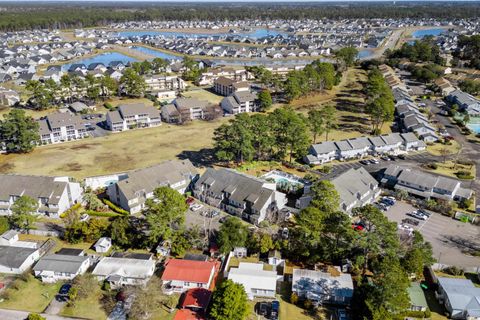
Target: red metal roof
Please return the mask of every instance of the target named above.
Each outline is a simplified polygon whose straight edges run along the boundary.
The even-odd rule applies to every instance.
[[[207,284],[215,267],[215,262],[210,262],[187,260],[176,259],[172,259],[167,262],[161,279],[164,281],[178,280],[188,282],[203,283]]]
[[[182,308],[199,308],[206,309],[210,300],[211,295],[211,291],[203,288],[192,288],[194,289],[189,289],[185,294],[182,302],[181,305]]]
[[[175,316],[174,320],[203,320],[207,318],[205,318],[199,314],[191,310],[187,309],[181,309],[183,310],[178,310]]]

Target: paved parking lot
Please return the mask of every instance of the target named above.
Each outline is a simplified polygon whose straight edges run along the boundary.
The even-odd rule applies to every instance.
[[[203,230],[208,230],[212,231],[214,230],[218,230],[221,224],[219,221],[223,216],[229,216],[225,213],[216,208],[211,207],[203,203],[201,203],[203,207],[195,212],[190,209],[187,211],[186,216],[185,222],[188,227],[199,226]],[[220,214],[213,218],[208,217],[203,213],[211,211],[211,210],[215,210],[220,212]],[[200,203],[199,201],[196,201],[196,203]]]
[[[431,243],[433,248],[434,256],[438,263],[448,265],[453,265],[466,268],[477,268],[480,264],[480,258],[467,255],[463,253],[464,251],[475,250],[480,250],[480,227],[468,223],[464,223],[436,213],[432,213],[432,216],[426,221],[420,221],[419,225],[412,227],[421,232],[425,239]],[[392,221],[399,222],[408,217],[406,213],[413,211],[414,207],[404,202],[397,201],[397,203],[386,212],[387,217]]]

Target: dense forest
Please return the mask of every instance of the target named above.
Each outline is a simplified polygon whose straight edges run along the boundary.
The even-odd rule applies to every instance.
[[[251,3],[234,4],[216,3],[158,3],[132,2],[126,3],[110,2],[70,2],[61,4],[53,2],[3,2],[0,7],[0,31],[9,31],[44,28],[69,28],[88,27],[105,25],[109,23],[134,20],[215,20],[248,19],[296,19],[309,18],[313,19],[374,18],[475,18],[480,16],[480,2],[460,2],[456,3],[434,2],[423,3],[419,2],[402,2],[396,5],[391,2],[371,3],[301,3],[291,4]]]

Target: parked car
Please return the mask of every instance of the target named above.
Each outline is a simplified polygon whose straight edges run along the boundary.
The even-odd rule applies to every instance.
[[[287,239],[289,238],[289,232],[288,228],[284,227],[282,230],[282,238]]]
[[[90,216],[87,214],[82,214],[80,218],[80,219],[81,222],[85,222],[89,220]]]
[[[424,215],[428,217],[430,217],[432,214],[429,212],[425,210],[421,209],[417,210],[417,213]]]
[[[362,231],[364,230],[364,226],[360,224],[352,224],[352,228],[356,231]]]
[[[367,160],[362,160],[358,162],[361,164],[364,165],[368,165],[371,163]]]
[[[379,164],[379,160],[375,158],[373,158],[369,160],[371,164]]]
[[[337,309],[337,316],[338,320],[347,320],[348,318],[347,319],[347,314],[345,309]]]
[[[261,302],[259,306],[259,315],[263,316],[267,316],[268,312],[268,304],[265,302]]]
[[[396,160],[395,156],[391,155],[387,156],[389,157],[391,161],[395,161]]]
[[[71,288],[71,284],[64,284],[60,287],[59,292],[59,294],[62,295],[67,295],[69,292]]]
[[[402,160],[405,160],[406,158],[407,157],[403,154],[400,154],[399,156],[398,154],[398,158]]]
[[[416,226],[420,225],[419,224],[419,221],[414,219],[408,218],[406,218],[402,220],[402,223],[406,224],[410,224]]]
[[[417,219],[425,221],[429,218],[428,217],[424,215],[420,214],[416,211],[411,212],[406,214]]]
[[[212,210],[210,213],[210,217],[214,218],[215,217],[219,215],[220,213],[220,212],[216,210]]]
[[[386,156],[382,156],[381,159],[385,161],[390,161],[391,160],[390,157]]]
[[[273,320],[278,320],[279,318],[279,301],[276,300],[271,303],[271,308],[270,319]]]
[[[399,224],[398,227],[398,229],[407,231],[411,233],[411,231],[412,233],[414,229],[410,226],[406,224]]]
[[[195,212],[203,208],[203,205],[199,204],[195,204],[191,206],[190,209],[194,212]]]
[[[190,205],[189,206],[194,204],[195,199],[192,197],[187,197],[186,202],[186,204]]]
[[[396,200],[394,198],[390,197],[382,197],[381,202],[386,204],[392,206],[396,203]]]

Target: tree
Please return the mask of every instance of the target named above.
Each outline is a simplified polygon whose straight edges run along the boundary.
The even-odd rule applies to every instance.
[[[110,235],[111,239],[114,244],[125,248],[132,245],[132,234],[133,232],[130,221],[130,217],[117,217],[110,225]]]
[[[25,110],[13,109],[6,115],[4,115],[4,120],[0,122],[0,140],[5,143],[6,152],[27,153],[32,151],[36,143],[40,142],[39,129],[39,124],[31,117],[26,115]]]
[[[259,107],[261,111],[265,111],[267,110],[271,107],[272,103],[272,98],[269,90],[262,90],[258,95]]]
[[[348,67],[352,67],[355,62],[356,58],[358,54],[358,50],[354,47],[344,47],[337,51],[336,56],[338,58],[343,61],[343,63]]]
[[[176,230],[183,226],[185,218],[185,212],[187,211],[188,207],[183,196],[177,191],[166,186],[162,186],[155,189],[153,193],[153,198],[146,201],[146,208],[144,212],[150,231],[150,239],[151,243],[157,243],[160,239],[167,240],[172,240],[175,228]]]
[[[86,204],[86,209],[96,211],[100,209],[104,206],[103,204],[94,192],[89,188],[84,192],[83,196],[83,200]]]
[[[370,70],[366,86],[367,102],[366,111],[370,116],[374,134],[379,134],[384,122],[393,120],[395,107],[394,98],[391,89],[386,82],[383,76],[377,68]]]
[[[100,95],[103,97],[107,97],[112,96],[116,94],[118,90],[118,85],[116,81],[108,75],[106,75],[101,78],[99,85],[100,85]]]
[[[325,135],[325,140],[327,141],[328,140],[328,136],[331,131],[337,128],[338,124],[337,116],[336,113],[337,111],[335,107],[330,105],[326,105],[321,111],[321,116],[323,120],[323,123]]]
[[[10,229],[10,223],[9,225],[8,217],[3,216],[1,217],[0,218],[0,234],[2,234]]]
[[[313,137],[313,142],[315,145],[317,137],[318,136],[322,135],[325,131],[325,126],[323,118],[323,114],[321,110],[315,109],[308,111],[308,123],[311,133],[312,131]]]
[[[25,89],[31,92],[31,96],[30,101],[34,103],[39,110],[43,110],[48,108],[52,102],[53,98],[52,92],[46,88],[45,84],[44,84],[37,80],[28,80],[25,86]]]
[[[247,227],[243,224],[241,220],[235,217],[229,217],[221,226],[218,232],[218,241],[219,247],[221,252],[225,254],[233,250],[234,247],[243,247],[246,245],[248,237],[248,231]]]
[[[289,157],[289,161],[291,162],[294,154],[300,157],[304,156],[307,152],[308,147],[310,143],[309,137],[307,131],[306,119],[302,115],[297,113],[290,107],[285,107],[277,109],[269,115],[271,122],[272,129],[276,139],[275,144],[277,148],[280,159],[283,159],[288,153]]]
[[[404,256],[401,260],[402,266],[408,274],[416,274],[419,278],[422,275],[424,266],[430,266],[436,261],[433,257],[433,250],[431,245],[429,242],[425,242],[422,234],[415,230],[411,241]]]
[[[247,316],[249,312],[248,309],[247,296],[243,287],[241,284],[237,284],[230,280],[224,280],[221,284],[214,292],[212,300],[212,306],[209,315],[215,320],[244,320]]]
[[[165,296],[162,291],[161,286],[161,281],[160,281],[154,277],[148,282],[146,286],[136,286],[131,289],[132,293],[131,294],[135,297],[133,301],[128,315],[129,319],[139,320],[150,319],[155,316],[156,311],[161,307],[165,300]],[[178,300],[178,296],[174,296],[177,302]]]
[[[12,224],[21,229],[28,231],[32,228],[34,224],[37,219],[36,213],[38,208],[38,202],[34,199],[29,196],[25,195],[18,198],[14,203],[12,207],[12,214],[11,218]]]
[[[324,212],[333,212],[337,211],[340,206],[340,197],[333,184],[333,183],[327,180],[316,181],[312,186],[311,189],[313,193],[313,199],[310,205]]]
[[[46,318],[45,318],[40,315],[36,313],[30,313],[27,318],[27,320],[46,320]]]
[[[134,97],[141,97],[145,94],[146,84],[144,78],[140,75],[132,68],[126,68],[124,72],[121,78],[120,77],[120,82],[124,92],[128,95]]]
[[[253,136],[251,129],[251,120],[249,115],[243,113],[238,115],[227,124],[223,124],[214,131],[214,138],[216,152],[216,156],[219,160],[226,161],[230,161],[234,160],[238,163],[252,160],[255,152],[252,144]]]
[[[75,289],[77,293],[76,298],[79,299],[84,299],[90,296],[99,289],[98,281],[95,276],[90,273],[85,273],[74,278],[71,289]]]
[[[445,163],[447,159],[448,155],[450,155],[450,150],[446,147],[441,147],[439,150],[439,152],[443,159],[443,163]]]

